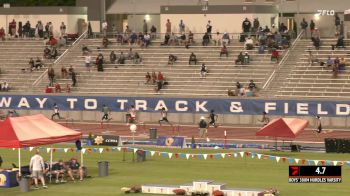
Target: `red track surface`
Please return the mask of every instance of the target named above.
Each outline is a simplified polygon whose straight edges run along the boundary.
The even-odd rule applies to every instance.
[[[230,141],[238,141],[254,143],[255,142],[259,143],[264,142],[274,142],[274,138],[260,137],[255,136],[256,131],[260,128],[249,127],[251,128],[243,127],[244,128],[236,127],[217,127],[219,128],[210,127],[208,130],[208,137],[212,140],[224,140],[224,131],[227,130],[227,139]],[[90,132],[94,134],[98,134],[117,135],[127,137],[131,137],[131,133],[128,126],[125,124],[104,124],[102,127],[101,124],[73,123],[63,123],[63,125],[82,132],[84,135],[88,135]],[[166,126],[152,125],[140,125],[135,136],[140,137],[147,138],[148,133],[150,128],[157,128],[158,132],[158,136],[172,136],[176,135],[184,136],[190,138],[193,136],[198,139],[199,133],[197,126],[176,126],[172,127],[167,125]],[[338,130],[326,133],[316,134],[313,130],[307,129],[294,140],[295,142],[304,143],[323,143],[325,138],[350,138],[350,131],[342,131]],[[291,139],[285,139],[287,141]],[[328,130],[324,130],[327,132]]]

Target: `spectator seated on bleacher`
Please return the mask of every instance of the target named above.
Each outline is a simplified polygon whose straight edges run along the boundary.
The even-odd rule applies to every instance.
[[[55,87],[54,85],[55,89],[55,93],[61,93],[62,91],[61,87],[59,83],[55,83]]]
[[[191,44],[194,42],[194,34],[190,31],[189,30],[188,39],[188,43]]]
[[[205,64],[203,62],[202,64],[200,72],[200,75],[202,79],[206,77],[206,75],[208,72],[208,70]]]
[[[66,93],[70,93],[71,91],[70,83],[69,85],[67,82],[66,87],[65,89]]]
[[[222,49],[221,47],[220,55],[220,59],[222,55],[226,55],[227,58],[228,56],[228,51],[226,45],[223,45]]]
[[[58,162],[52,165],[52,174],[54,174],[56,178],[55,182],[57,183],[61,182],[62,183],[66,182],[65,177],[66,170],[66,166],[63,161],[64,160],[59,160]],[[58,179],[61,177],[61,180]]]
[[[35,69],[35,63],[33,59],[34,58],[30,58],[30,60],[28,64],[29,64],[29,70],[32,71]]]
[[[65,38],[64,37],[60,37],[58,41],[58,46],[59,48],[64,47],[66,46],[67,42]]]
[[[243,65],[244,63],[244,56],[242,52],[240,52],[240,53],[235,61],[236,66],[237,65],[239,64]]]
[[[182,36],[181,34],[179,38],[180,42],[180,45],[186,45],[187,43],[187,41],[185,33],[182,33]]]
[[[70,161],[69,165],[68,166],[68,173],[69,177],[73,180],[71,181],[75,181],[74,174],[79,174],[80,180],[81,181],[83,180],[84,176],[84,174],[82,166],[78,163],[76,158],[72,158]]]
[[[147,48],[151,43],[151,37],[149,33],[146,33],[143,37],[143,43],[142,41],[141,47],[146,47]]]
[[[259,45],[258,50],[259,55],[260,54],[264,54],[265,52],[265,45]]]
[[[220,46],[221,44],[221,39],[222,41],[220,33],[218,31],[216,34],[215,33],[213,37],[214,37],[213,41],[214,39],[214,43],[216,46]]]
[[[142,61],[142,59],[138,52],[135,52],[134,58],[133,61],[134,64],[140,64]]]
[[[0,29],[0,38],[1,40],[5,40],[5,31],[3,27],[1,28]]]
[[[157,80],[157,76],[155,72],[153,70],[152,75],[152,84],[155,84]]]
[[[117,63],[120,64],[125,64],[126,59],[122,51],[121,52],[118,59]]]
[[[102,44],[104,48],[107,48],[109,44],[109,41],[107,37],[104,37],[102,41]]]
[[[313,45],[317,51],[318,50],[319,50],[321,42],[319,37],[312,37],[311,40],[312,38]]]
[[[82,52],[84,56],[86,54],[92,51],[85,45],[82,46]]]
[[[246,53],[245,51],[243,63],[245,65],[249,65],[250,64],[250,60],[251,60],[249,55],[247,51]]]
[[[65,79],[66,77],[67,79],[68,73],[68,72],[65,66],[62,66],[61,69],[61,78]]]
[[[254,44],[253,39],[249,36],[246,40],[244,44],[244,48],[247,50],[252,50],[254,46]]]
[[[197,60],[196,55],[192,52],[189,58],[189,64],[190,66],[193,62],[196,66],[197,63]]]
[[[209,35],[210,34],[206,33],[203,35],[202,42],[203,47],[204,46],[208,46],[210,39]]]
[[[339,70],[339,64],[338,63],[334,63],[332,67],[332,76],[333,78],[337,78]]]
[[[346,68],[347,63],[344,57],[342,57],[339,63],[339,68],[337,68],[341,71],[345,70]]]
[[[263,28],[263,32],[267,34],[271,33],[270,32],[270,30],[268,26],[266,25],[264,30]]]
[[[124,38],[128,38],[128,41],[129,45],[134,44],[138,43],[137,42],[138,37],[136,33],[133,31],[130,36],[129,38],[127,34],[123,35],[126,37]]]
[[[171,33],[170,37],[169,38],[168,45],[177,45],[178,44],[178,40],[177,35],[176,37],[174,33]]]
[[[1,84],[0,90],[1,88],[1,91],[9,91],[10,88],[8,83],[5,81]]]
[[[254,96],[256,91],[257,91],[257,87],[253,80],[250,80],[250,84],[249,82],[248,87],[249,91],[253,94],[251,95]],[[248,96],[248,93],[247,94]]]
[[[278,30],[275,26],[275,24],[272,24],[270,31],[271,34],[274,35],[278,32]]]
[[[53,93],[54,92],[54,88],[47,85],[45,89],[45,93]]]
[[[279,52],[275,49],[273,49],[271,55],[271,61],[276,60],[277,64],[279,61]]]
[[[127,57],[128,60],[133,60],[134,58],[134,53],[132,49],[133,48],[129,48],[129,51]]]
[[[44,50],[44,56],[43,54],[44,58],[49,59],[51,58],[51,51],[47,45]]]
[[[164,42],[160,45],[169,45],[170,40],[170,36],[167,32],[164,37]]]
[[[168,60],[168,65],[173,65],[177,60],[177,56],[176,56],[172,54],[170,54]]]
[[[111,64],[115,64],[117,57],[115,53],[113,52],[115,51],[111,51],[109,58],[110,58],[110,62]]]
[[[157,81],[157,86],[155,90],[157,91],[155,92],[159,92],[163,87],[164,81],[164,77],[162,73],[160,72],[158,72]]]
[[[56,47],[58,43],[57,39],[55,39],[52,35],[49,39],[49,42],[48,40],[47,45],[51,46],[52,47]]]
[[[229,89],[227,91],[228,96],[236,96],[234,91]]]
[[[143,44],[144,40],[144,36],[142,32],[139,32],[137,40],[137,44],[141,46]]]
[[[43,66],[43,64],[40,58],[38,56],[35,62],[35,69],[38,70],[42,68]]]
[[[152,79],[150,74],[148,71],[145,76],[146,81],[145,84],[151,84],[151,79]]]
[[[56,48],[57,47],[53,47],[50,53],[50,59],[56,59],[57,55],[58,57],[58,52]]]
[[[286,37],[282,37],[281,45],[283,49],[286,49],[290,47],[290,42]]]
[[[337,40],[337,43],[334,45],[332,45],[332,50],[334,50],[334,48],[345,48],[344,41],[344,37],[343,36],[339,36]]]
[[[332,67],[335,63],[333,59],[329,56],[328,57],[328,58],[326,62],[326,66],[328,67]]]
[[[244,96],[245,94],[245,88],[243,87],[244,86],[239,83],[241,82],[236,82],[236,90],[235,94],[238,96],[239,95],[240,96]]]
[[[230,42],[230,38],[228,33],[226,32],[225,31],[222,37],[222,41],[223,45],[228,45]]]

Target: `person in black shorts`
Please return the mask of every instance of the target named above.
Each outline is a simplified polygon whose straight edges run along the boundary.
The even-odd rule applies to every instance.
[[[161,110],[161,119],[159,121],[160,126],[161,126],[161,122],[166,122],[172,126],[172,125],[167,118],[167,112],[164,106]]]
[[[80,181],[82,181],[84,176],[83,175],[83,170],[82,166],[78,163],[76,158],[72,158],[68,167],[68,174],[72,180],[73,181],[75,181],[73,174],[76,173],[78,173],[80,178]]]
[[[59,160],[57,163],[53,164],[52,169],[53,172],[56,176],[56,183],[62,182],[62,183],[67,181],[64,180],[66,169],[65,171],[65,166],[63,160]],[[61,176],[61,181],[59,181],[59,177]]]
[[[217,127],[216,122],[218,118],[218,115],[214,113],[216,111],[212,110],[211,110],[208,118],[210,119],[209,126],[211,125],[215,127],[216,128]]]
[[[317,119],[316,122],[317,129],[316,130],[317,133],[321,133],[322,131],[321,117],[317,115],[316,118]]]

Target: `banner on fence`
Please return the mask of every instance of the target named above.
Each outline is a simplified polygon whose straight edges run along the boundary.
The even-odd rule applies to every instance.
[[[161,136],[157,138],[157,146],[166,146],[170,147],[168,146],[175,147],[182,147],[180,148],[184,147],[184,139],[185,141],[184,137],[169,137]]]
[[[94,96],[48,96],[42,95],[38,96],[30,95],[2,95],[0,98],[0,109],[16,109],[39,110],[51,110],[55,102],[61,110],[76,111],[101,111],[103,104],[107,105],[113,112],[126,112],[131,105],[135,106],[136,110],[143,112],[158,112],[163,106],[171,113],[207,113],[214,109],[216,113],[221,114],[253,115],[260,114],[264,111],[271,115],[290,116],[310,116],[314,115],[327,116],[346,117],[350,115],[350,101],[328,101],[306,100],[301,101],[297,100],[273,100],[251,99],[219,99],[187,98],[165,98],[159,97],[155,98],[147,97],[116,97]]]

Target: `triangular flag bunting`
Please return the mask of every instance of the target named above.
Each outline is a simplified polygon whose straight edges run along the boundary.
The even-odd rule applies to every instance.
[[[244,152],[239,152],[242,158],[244,156]]]
[[[296,157],[295,162],[298,164],[300,160],[301,159],[297,159]]]
[[[168,153],[169,159],[171,159],[173,154],[174,153]]]
[[[191,154],[186,154],[186,159],[189,159],[190,155]]]
[[[12,148],[13,151],[17,149],[16,148]]]
[[[67,153],[68,152],[68,148],[64,148],[64,152]]]
[[[236,159],[238,155],[237,153],[236,153],[233,154]]]
[[[35,147],[29,147],[29,151],[32,151],[34,148]]]
[[[51,148],[47,148],[47,152],[48,154],[51,150]]]
[[[82,150],[83,155],[84,153],[85,155],[86,150],[84,147]]]
[[[333,165],[336,166],[338,163],[338,161],[333,161]]]
[[[208,155],[207,154],[203,154],[203,158],[206,160]]]
[[[138,149],[136,147],[135,149],[134,147],[133,152],[136,153]]]
[[[120,151],[121,151],[121,147],[117,147],[117,150]]]
[[[221,157],[224,158],[225,158],[226,154],[225,153],[221,153]]]
[[[314,160],[315,165],[318,165],[319,160],[318,162],[318,160]]]
[[[151,151],[151,156],[154,156],[155,152],[156,151]]]
[[[257,154],[258,159],[261,159],[262,154]]]
[[[103,148],[99,148],[99,153],[102,153],[104,149]]]
[[[276,156],[276,160],[278,163],[281,157]]]

